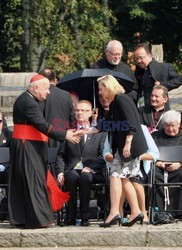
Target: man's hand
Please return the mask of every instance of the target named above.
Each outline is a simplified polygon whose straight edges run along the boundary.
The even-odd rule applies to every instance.
[[[159,81],[155,81],[154,84],[156,85],[160,85],[160,82]]]
[[[89,168],[89,167],[85,167],[82,169],[82,173],[89,173],[93,171]]]
[[[67,130],[66,136],[65,139],[73,143],[74,144],[79,143],[80,139],[80,136],[76,134],[77,133],[73,131],[75,130]]]
[[[89,127],[91,128],[86,128],[78,130],[74,132],[74,135],[82,137],[80,136],[82,136],[86,134],[90,134],[97,133],[100,131],[94,127]]]
[[[181,169],[181,164],[177,162],[175,163],[173,163],[166,167],[166,169],[168,172],[172,172],[178,170],[180,167]]]
[[[87,134],[87,129],[79,129],[81,130],[76,130],[74,133],[75,136],[77,136],[81,137],[86,134]]]
[[[160,168],[165,169],[165,162],[159,161],[157,161],[156,164],[156,166]]]
[[[60,173],[57,178],[59,183],[62,185],[64,184],[64,174],[62,173]]]
[[[98,116],[98,108],[96,108],[92,110],[92,119],[93,119],[97,120]]]

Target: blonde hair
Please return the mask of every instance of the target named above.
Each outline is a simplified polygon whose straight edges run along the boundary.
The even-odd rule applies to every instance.
[[[123,95],[125,92],[125,90],[124,89],[116,79],[116,78],[111,75],[107,75],[103,76],[97,79],[98,84],[101,85],[105,86],[109,93],[109,95],[110,96],[106,97],[110,99],[113,100],[115,95],[118,94],[122,93]]]

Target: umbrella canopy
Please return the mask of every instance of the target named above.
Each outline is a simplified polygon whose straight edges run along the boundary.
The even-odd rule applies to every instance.
[[[98,101],[98,89],[97,78],[106,75],[113,75],[124,88],[126,92],[130,92],[132,89],[134,84],[133,80],[123,73],[122,72],[114,71],[113,71],[106,68],[102,69],[85,69],[72,73],[69,74],[62,78],[57,85],[58,88],[71,92],[76,92],[78,95],[80,100],[84,99],[89,100],[93,105],[95,109],[95,102],[94,100]]]

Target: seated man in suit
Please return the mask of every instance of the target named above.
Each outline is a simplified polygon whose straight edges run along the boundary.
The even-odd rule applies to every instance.
[[[91,190],[91,183],[100,183],[104,182],[103,169],[105,167],[105,163],[102,155],[106,133],[100,133],[98,134],[92,134],[84,135],[81,140],[79,144],[75,145],[69,142],[66,142],[60,145],[57,156],[56,171],[58,177],[58,181],[63,185],[63,182],[66,188],[70,193],[70,199],[68,203],[67,218],[65,221],[65,225],[76,225],[77,198],[77,187],[79,187],[80,208],[81,222],[81,226],[89,226],[89,205]],[[89,120],[92,115],[92,107],[91,103],[85,100],[81,100],[75,104],[75,112],[76,120],[75,124],[77,129],[84,128],[88,128],[90,124]]]
[[[168,91],[166,87],[162,85],[155,85],[152,91],[150,99],[150,106],[146,107],[141,107],[139,108],[140,118],[142,124],[148,127],[149,132],[152,133],[152,132],[162,128],[162,125],[161,120],[163,116],[164,112],[165,112],[170,109],[168,108],[170,107],[166,107],[166,104],[168,100]]]
[[[4,120],[3,113],[4,112],[0,111],[0,147],[8,147],[10,146],[10,142],[12,137],[12,133],[7,127],[7,125],[4,126]],[[9,167],[9,163],[5,163],[7,164],[0,164],[0,184],[8,184]]]

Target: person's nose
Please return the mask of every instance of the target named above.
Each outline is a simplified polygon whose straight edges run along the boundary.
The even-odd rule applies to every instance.
[[[168,129],[171,133],[173,131],[173,127],[169,126]]]

